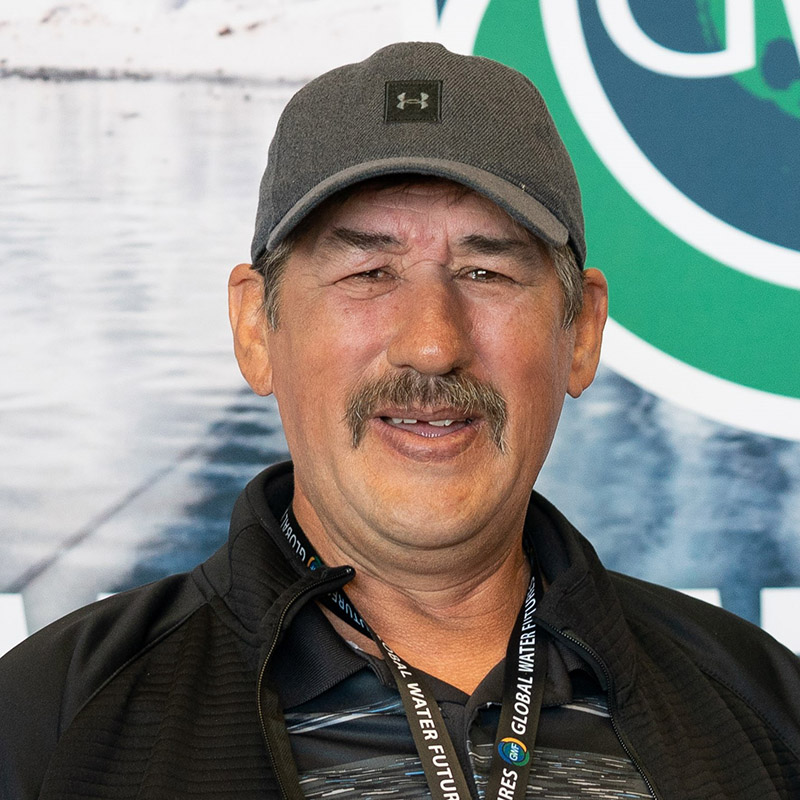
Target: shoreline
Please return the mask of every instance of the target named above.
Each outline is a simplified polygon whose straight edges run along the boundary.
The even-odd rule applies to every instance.
[[[68,83],[84,81],[96,81],[100,82],[121,81],[141,83],[156,82],[180,84],[202,83],[294,91],[313,79],[312,75],[302,78],[268,77],[261,78],[250,75],[227,74],[219,72],[182,72],[109,68],[78,68],[41,66],[37,67],[9,67],[1,66],[0,71],[0,79],[15,79],[59,83]]]
[[[409,0],[401,7],[392,0],[143,0],[135,5],[113,4],[100,0],[12,0],[0,12],[0,78],[53,81],[109,80],[191,82],[274,88],[298,88],[315,76],[344,63],[360,61],[380,47],[398,40],[436,37],[435,0]]]

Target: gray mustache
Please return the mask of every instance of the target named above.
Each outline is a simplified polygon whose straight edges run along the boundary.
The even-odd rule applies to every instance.
[[[353,448],[357,448],[361,443],[369,420],[379,408],[389,406],[400,408],[445,407],[455,409],[466,418],[483,417],[488,424],[491,439],[501,452],[505,452],[504,433],[507,421],[507,411],[505,399],[493,386],[465,373],[450,373],[439,376],[425,376],[413,370],[407,370],[380,377],[357,386],[348,400],[345,419],[351,432]]]

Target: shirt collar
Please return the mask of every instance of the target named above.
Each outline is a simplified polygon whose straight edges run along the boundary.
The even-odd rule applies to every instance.
[[[358,651],[346,643],[330,624],[314,602],[301,609],[278,646],[271,673],[284,709],[293,708],[311,700],[364,668],[372,668],[386,685],[392,685],[390,673],[380,660]],[[595,682],[592,670],[573,650],[542,636],[539,641],[548,648],[548,670],[543,704],[546,708],[561,705],[572,701],[572,675],[578,672]],[[463,703],[476,708],[492,703],[501,703],[505,665],[501,662],[489,672],[470,698],[459,690],[440,680],[429,678],[430,689],[438,701]]]
[[[332,627],[314,602],[303,607],[298,613],[279,644],[272,662],[271,677],[276,687],[284,709],[292,708],[310,700],[367,666],[367,662],[346,643]]]

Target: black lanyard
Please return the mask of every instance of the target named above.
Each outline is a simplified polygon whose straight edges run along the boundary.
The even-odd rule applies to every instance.
[[[536,628],[534,617],[541,590],[541,582],[535,559],[531,559],[531,581],[510,637],[506,655],[502,708],[498,725],[485,800],[522,800],[526,794],[530,764],[535,742],[545,683],[545,648],[536,649]],[[468,800],[470,790],[437,703],[417,672],[399,657],[370,629],[342,591],[338,590],[321,598],[321,602],[338,617],[363,634],[372,638],[381,651],[397,685],[433,800]],[[288,507],[281,520],[281,530],[298,558],[312,571],[323,564]]]

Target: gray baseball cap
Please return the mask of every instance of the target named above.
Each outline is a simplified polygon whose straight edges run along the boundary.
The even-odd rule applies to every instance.
[[[273,250],[315,207],[340,190],[375,177],[404,173],[434,175],[468,186],[497,204],[533,233],[553,245],[570,244],[582,268],[586,253],[580,193],[572,163],[539,91],[523,74],[489,59],[452,53],[436,42],[398,43],[379,50],[366,60],[329,71],[301,88],[284,108],[269,150],[268,163],[262,179],[251,254],[254,262],[265,250]]]

